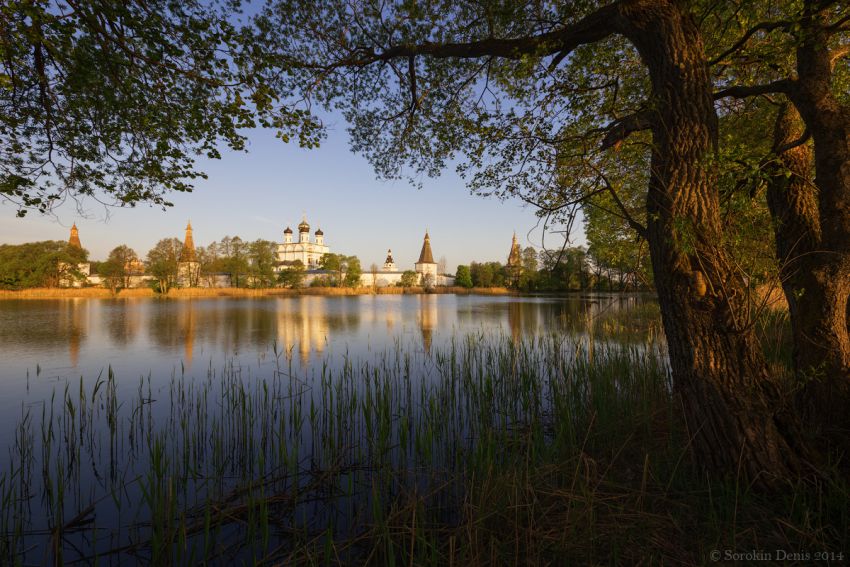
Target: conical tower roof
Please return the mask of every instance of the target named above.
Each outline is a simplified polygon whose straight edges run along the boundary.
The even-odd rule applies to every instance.
[[[519,266],[521,262],[521,252],[519,244],[517,240],[516,234],[514,231],[511,249],[508,258],[507,265],[511,267]]]
[[[79,238],[79,231],[74,222],[70,230],[69,246],[80,249],[82,248],[80,239]]]
[[[428,233],[426,229],[424,240],[419,259],[417,263],[431,263],[431,264],[435,263],[433,257],[432,251],[430,243],[430,238]]]
[[[180,256],[180,262],[196,262],[195,250],[195,246],[193,241],[191,221],[187,224],[183,247]]]

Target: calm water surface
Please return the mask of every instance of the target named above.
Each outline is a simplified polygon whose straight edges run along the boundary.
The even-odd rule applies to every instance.
[[[43,411],[62,411],[66,392],[96,392],[99,380],[114,372],[121,431],[141,417],[131,406],[135,398],[154,425],[173,420],[174,383],[200,383],[230,367],[229,375],[243,381],[264,380],[280,374],[281,363],[287,368],[286,376],[316,386],[310,404],[322,404],[320,381],[327,370],[338,371],[353,361],[376,361],[386,352],[409,353],[418,369],[427,368],[431,355],[470,335],[507,337],[517,343],[526,338],[553,333],[582,340],[592,333],[595,341],[628,344],[646,341],[646,321],[656,319],[654,299],[643,296],[501,297],[438,295],[384,295],[343,297],[224,298],[171,300],[131,299],[102,300],[90,299],[0,301],[0,473],[9,472],[9,457],[21,451],[15,448],[16,425],[29,413],[37,439],[44,427]],[[129,469],[144,471],[147,465],[136,449],[121,446],[121,456],[93,451],[90,458],[98,467],[116,459],[138,459]],[[83,492],[65,506],[64,517],[71,517],[93,498]],[[129,506],[140,499],[137,488],[122,488]],[[92,476],[88,483],[95,488],[106,485],[94,466]],[[309,443],[298,451],[311,460]],[[36,542],[32,555],[39,555],[44,541]],[[99,517],[109,519],[116,512],[98,511]],[[39,530],[37,514],[29,528]],[[127,541],[123,535],[110,544],[117,545]],[[427,372],[414,380],[429,381]]]
[[[246,365],[266,363],[275,343],[279,350],[290,352],[295,365],[305,371],[318,361],[345,354],[362,358],[400,342],[402,347],[423,351],[445,344],[451,337],[474,332],[504,332],[519,340],[522,336],[563,331],[585,332],[588,322],[600,317],[617,317],[654,300],[642,296],[502,297],[439,295],[383,295],[340,297],[228,298],[170,300],[132,299],[85,299],[0,301],[0,421],[23,402],[39,400],[61,382],[93,379],[111,367],[119,378],[133,379],[151,374],[154,383],[168,379],[176,368],[188,374],[204,375],[210,364],[216,366],[233,359]]]

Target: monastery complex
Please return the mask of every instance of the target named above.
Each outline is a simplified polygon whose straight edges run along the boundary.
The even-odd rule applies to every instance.
[[[277,260],[275,271],[279,273],[292,268],[300,262],[305,268],[304,286],[309,286],[313,280],[331,274],[320,267],[321,257],[332,252],[325,242],[324,233],[320,228],[315,231],[311,240],[310,227],[305,217],[297,226],[298,234],[297,239],[288,225],[283,232],[283,241],[277,245]],[[180,287],[229,287],[231,283],[228,274],[202,274],[200,264],[196,256],[192,225],[188,222],[177,267],[177,282]],[[450,286],[454,284],[454,276],[438,273],[438,265],[434,260],[430,237],[426,230],[418,261],[414,263],[413,270],[418,276],[417,285],[436,286]],[[399,284],[406,270],[398,269],[390,249],[382,266],[377,273],[364,270],[359,283],[363,286],[385,287]],[[89,263],[77,265],[78,270],[85,278],[80,281],[64,281],[64,285],[78,287],[105,284],[104,279],[100,275],[91,273]],[[140,262],[132,267],[130,279],[131,287],[144,287],[154,278],[144,274],[144,267]],[[78,229],[74,223],[71,229],[69,246],[82,248]]]

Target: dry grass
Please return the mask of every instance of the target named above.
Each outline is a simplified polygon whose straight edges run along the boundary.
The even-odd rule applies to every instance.
[[[421,287],[388,287],[374,288],[369,285],[357,288],[323,287],[307,287],[298,289],[270,288],[172,288],[165,296],[169,298],[255,297],[276,296],[349,296],[374,294],[387,295],[420,294],[424,293],[470,295],[506,295],[514,293],[506,288],[487,288],[437,287],[427,292]],[[122,289],[115,295],[108,289],[100,287],[90,288],[35,288],[15,291],[7,290],[0,290],[0,299],[44,299],[89,298],[103,299],[120,298],[152,298],[160,296],[150,288],[138,288]]]
[[[782,287],[777,283],[773,284],[763,284],[758,286],[755,291],[756,301],[761,303],[769,309],[783,311],[788,311],[788,305]]]
[[[274,295],[295,295],[297,290],[291,290],[279,288],[176,288],[172,288],[167,292],[167,297],[172,298],[199,298],[222,297],[254,297]]]
[[[509,295],[516,294],[516,292],[504,287],[480,288],[482,287],[467,288],[456,286],[444,287],[435,288],[433,292],[436,293],[442,293],[464,295]]]
[[[54,299],[77,298],[99,298],[106,299],[118,297],[120,298],[133,297],[155,297],[154,291],[148,288],[128,289],[122,290],[117,294],[113,294],[109,289],[97,287],[90,288],[34,288],[14,291],[8,290],[0,290],[0,300],[5,299]]]

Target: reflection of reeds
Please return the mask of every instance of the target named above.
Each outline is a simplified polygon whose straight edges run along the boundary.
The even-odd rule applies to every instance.
[[[689,439],[677,413],[680,406],[671,390],[662,344],[650,338],[640,345],[624,346],[571,335],[549,335],[516,341],[505,335],[480,333],[455,339],[428,354],[399,344],[363,360],[327,358],[306,376],[293,371],[292,352],[274,346],[266,366],[242,366],[233,361],[196,379],[177,372],[159,388],[148,376],[129,389],[109,371],[105,377],[57,388],[54,400],[24,409],[6,467],[0,473],[0,561],[25,564],[52,554],[54,563],[101,558],[159,564],[217,563],[427,565],[703,563],[710,549],[806,549],[848,549],[847,483],[825,484],[816,495],[800,489],[786,499],[762,498],[731,482],[709,482],[686,457]]]

